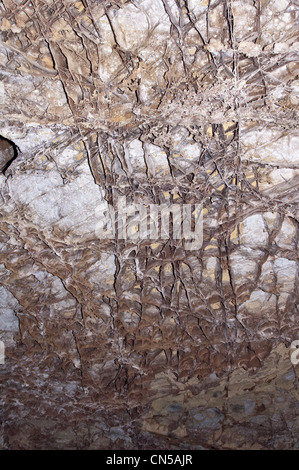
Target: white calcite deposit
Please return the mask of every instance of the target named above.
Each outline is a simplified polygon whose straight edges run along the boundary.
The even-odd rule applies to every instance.
[[[0,367],[3,389],[1,397],[3,424],[0,428],[1,449],[168,449],[298,449],[298,364],[291,360],[299,336],[298,299],[299,144],[298,129],[298,7],[289,0],[253,1],[178,0],[24,1],[1,0],[0,13],[0,353],[6,352]],[[188,207],[193,215],[202,204],[203,240],[192,249],[170,229],[178,220],[171,216],[168,237],[142,238],[133,214],[121,214],[119,199],[143,208],[143,224],[150,208]],[[147,218],[147,228],[160,221]]]

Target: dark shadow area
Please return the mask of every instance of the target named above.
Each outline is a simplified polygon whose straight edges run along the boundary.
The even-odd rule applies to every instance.
[[[8,139],[1,136],[0,137],[0,171],[4,174],[5,174],[7,170],[15,159],[16,159],[19,153],[19,150],[15,143]]]

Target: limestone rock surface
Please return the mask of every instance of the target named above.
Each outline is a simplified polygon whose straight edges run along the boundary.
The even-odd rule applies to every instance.
[[[0,364],[1,406],[0,446],[4,449],[299,449],[298,363],[294,344],[299,338],[298,286],[299,156],[298,112],[299,98],[299,65],[298,8],[295,1],[281,0],[14,0],[1,0],[0,13],[0,339],[5,348],[5,360]],[[99,223],[122,197],[145,208],[170,204],[203,208],[203,243],[191,251],[180,238],[99,237]]]

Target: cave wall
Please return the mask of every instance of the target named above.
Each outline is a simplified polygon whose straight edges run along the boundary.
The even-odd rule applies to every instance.
[[[299,140],[298,131],[299,77],[298,7],[288,0],[143,0],[137,1],[1,0],[0,5],[0,211],[0,340],[5,344],[5,361],[0,366],[2,384],[1,449],[298,449],[298,361],[290,360],[299,334],[298,309],[298,224]],[[99,237],[96,226],[111,206],[116,210],[120,196],[146,207],[165,204],[203,205],[203,243],[196,249],[187,249],[184,240]]]

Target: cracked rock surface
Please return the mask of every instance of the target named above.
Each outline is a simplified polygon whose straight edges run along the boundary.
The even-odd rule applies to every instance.
[[[299,449],[298,363],[293,341],[299,340],[298,271],[299,136],[298,132],[299,72],[298,4],[284,0],[81,0],[1,0],[0,11],[0,339],[5,346],[5,360],[0,364],[1,392],[0,447],[8,449]],[[117,213],[119,198],[145,206],[169,204],[203,206],[203,244],[195,250],[186,249],[184,240],[98,237],[98,221],[113,207]]]

